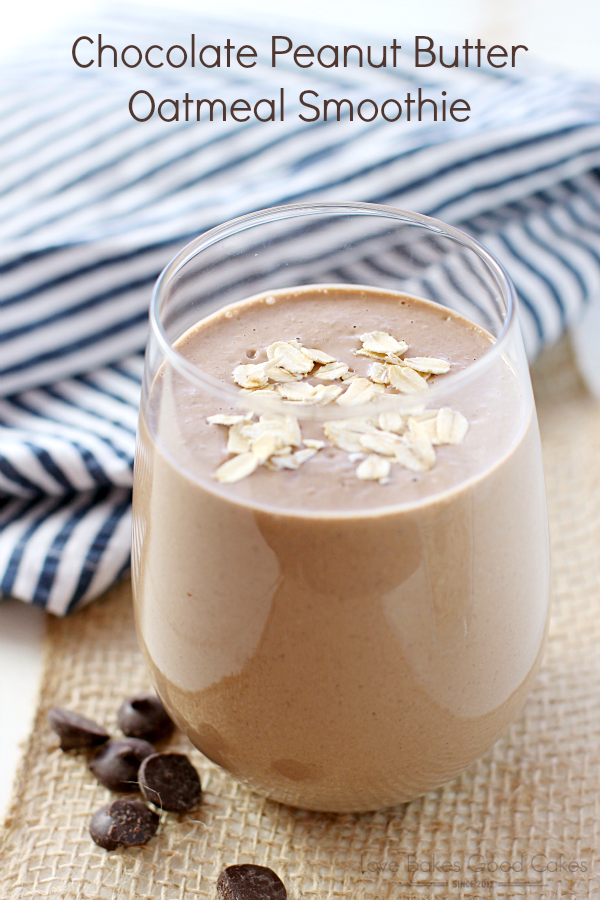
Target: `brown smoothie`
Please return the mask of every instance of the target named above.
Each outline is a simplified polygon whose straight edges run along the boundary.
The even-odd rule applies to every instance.
[[[241,413],[257,394],[241,392],[242,407],[233,397],[195,385],[165,365],[156,377],[140,421],[134,495],[133,573],[138,633],[157,691],[177,722],[202,752],[252,787],[277,800],[307,808],[339,812],[375,809],[409,800],[455,776],[495,741],[522,706],[540,661],[548,613],[548,539],[539,440],[532,400],[503,356],[443,401],[430,403],[427,394],[484,355],[494,341],[486,332],[445,308],[402,294],[360,287],[313,286],[254,297],[200,321],[177,341],[179,352],[217,382],[233,387],[236,366],[265,363],[267,346],[290,339],[344,361],[356,375],[368,378],[374,359],[356,354],[364,332],[384,332],[409,345],[405,358],[433,357],[450,362],[449,373],[429,376],[428,388],[407,398],[421,405],[412,415],[446,405],[466,416],[469,431],[459,443],[436,445],[434,466],[419,472],[395,462],[382,482],[356,477],[363,457],[332,445],[325,436],[323,419],[341,416],[336,400],[322,408],[288,401],[283,412],[297,416],[303,439],[326,443],[297,469],[278,469],[267,463],[235,483],[218,482],[214,474],[227,459],[228,427],[207,422],[212,415]],[[317,386],[319,366],[301,380]],[[381,389],[387,402],[398,396],[389,385]]]

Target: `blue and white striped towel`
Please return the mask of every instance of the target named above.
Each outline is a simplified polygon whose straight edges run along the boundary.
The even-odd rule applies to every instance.
[[[149,298],[154,280],[173,254],[193,236],[231,217],[280,203],[313,200],[358,200],[386,203],[439,217],[473,234],[505,264],[520,293],[522,326],[530,358],[556,340],[600,291],[600,88],[553,75],[508,70],[459,70],[443,77],[400,61],[398,69],[353,68],[303,71],[285,62],[275,70],[259,66],[241,79],[240,69],[145,71],[139,76],[121,68],[76,70],[69,58],[73,34],[58,47],[4,73],[8,89],[0,101],[0,173],[3,307],[0,390],[0,590],[62,616],[99,595],[128,569],[130,544],[130,498],[136,419]],[[468,98],[473,113],[468,123],[302,122],[297,117],[299,92],[310,88],[323,96],[384,99],[420,87]],[[126,112],[132,91],[145,88],[161,99],[195,91],[197,97],[270,97],[281,86],[289,99],[285,123],[135,122]],[[102,29],[104,40],[119,46],[180,43],[186,24],[169,21],[106,20]],[[270,30],[195,21],[203,43],[252,43],[262,60],[269,57]],[[298,27],[294,43],[336,43]]]

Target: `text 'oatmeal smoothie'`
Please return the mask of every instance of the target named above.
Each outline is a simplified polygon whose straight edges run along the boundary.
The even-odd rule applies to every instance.
[[[522,705],[541,658],[548,607],[548,540],[539,441],[533,405],[507,360],[500,354],[476,381],[467,381],[448,404],[427,401],[433,387],[453,378],[491,348],[493,337],[445,307],[394,292],[365,287],[328,285],[274,291],[228,307],[197,323],[176,342],[176,350],[205,374],[238,390],[237,397],[204,389],[165,365],[156,377],[140,424],[134,497],[134,587],[139,637],[158,693],[180,726],[203,753],[257,790],[277,800],[307,808],[338,812],[377,809],[411,799],[458,774],[496,740]]]

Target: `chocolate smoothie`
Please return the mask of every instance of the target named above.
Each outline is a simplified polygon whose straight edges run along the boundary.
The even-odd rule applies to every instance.
[[[391,291],[348,286],[311,286],[255,297],[201,320],[178,340],[177,351],[214,380],[214,389],[194,383],[165,364],[153,383],[140,421],[134,495],[133,575],[138,633],[157,691],[176,721],[203,753],[257,790],[291,805],[336,812],[376,809],[409,800],[453,777],[491,746],[522,706],[540,661],[548,613],[548,542],[541,458],[533,403],[507,360],[499,355],[471,381],[458,375],[491,349],[491,335],[445,308]],[[261,427],[288,416],[288,438],[271,444],[256,463]],[[303,372],[288,372],[294,349],[313,354]],[[235,459],[250,462],[247,474],[229,477],[225,462]],[[352,390],[363,397],[356,406],[342,398]],[[449,392],[436,401],[436,387],[445,384]]]

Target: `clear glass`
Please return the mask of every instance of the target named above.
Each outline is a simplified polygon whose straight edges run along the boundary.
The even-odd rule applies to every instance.
[[[254,789],[274,799],[303,808],[339,812],[378,809],[411,799],[459,774],[497,739],[521,709],[541,660],[549,608],[549,549],[539,432],[510,280],[495,259],[471,238],[438,221],[398,209],[358,203],[283,206],[241,217],[202,235],[182,250],[160,276],[153,296],[135,467],[132,571],[138,636],[157,692],[176,722],[203,753]],[[234,484],[220,484],[212,478],[216,465],[226,459],[224,438],[206,423],[207,414],[264,410],[264,399],[209,371],[215,343],[199,341],[192,359],[177,343],[198,321],[248,297],[305,285],[326,285],[334,298],[340,286],[400,292],[462,316],[490,336],[488,349],[472,363],[440,378],[424,393],[380,395],[376,409],[409,416],[446,407],[464,413],[470,426],[462,443],[441,448],[434,469],[396,485],[357,481],[299,492],[323,463],[307,463],[299,472],[261,472]],[[322,421],[348,417],[348,409],[332,403],[325,407],[292,405],[302,430],[322,428]],[[352,417],[374,416],[372,404],[352,408]]]

